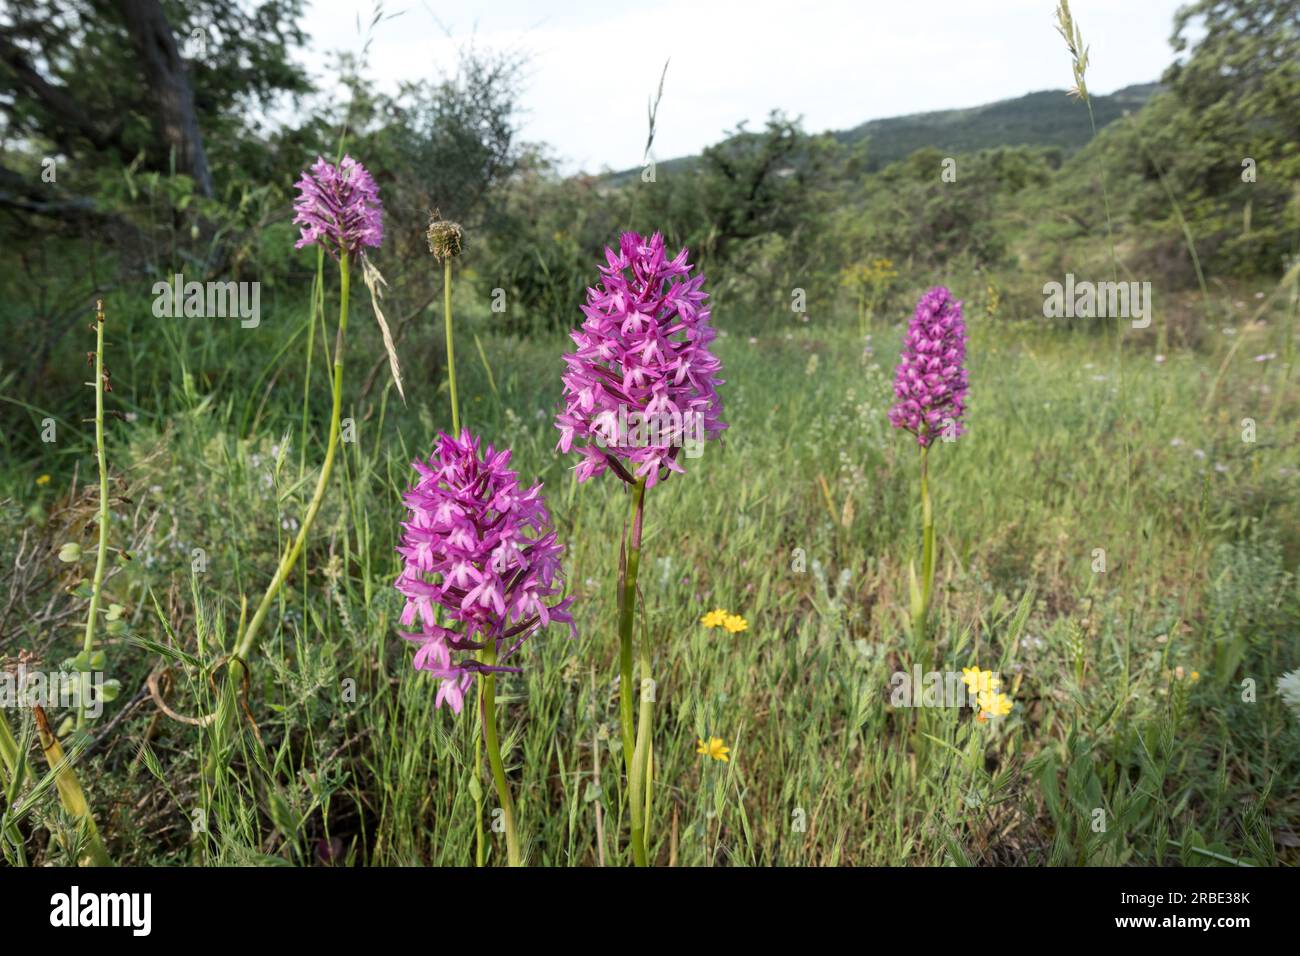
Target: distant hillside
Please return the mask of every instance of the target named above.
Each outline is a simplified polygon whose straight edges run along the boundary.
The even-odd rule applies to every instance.
[[[986,148],[1015,145],[1058,146],[1067,154],[1082,147],[1091,136],[1085,105],[1069,100],[1063,91],[1042,91],[973,108],[926,113],[870,121],[833,135],[846,145],[869,139],[868,162],[872,170],[904,158],[923,146],[934,146],[946,152],[971,152]],[[1093,95],[1092,104],[1098,129],[1121,116],[1125,110],[1137,111],[1160,87],[1157,83],[1130,86],[1108,95]]]
[[[869,121],[851,129],[831,133],[838,141],[850,145],[868,139],[867,168],[874,170],[905,157],[921,147],[932,146],[947,152],[960,153],[1001,146],[1023,145],[1060,147],[1066,155],[1084,146],[1092,135],[1085,106],[1068,98],[1064,90],[1050,90],[970,108],[924,113]],[[1126,87],[1108,95],[1093,95],[1092,104],[1098,129],[1120,117],[1126,109],[1135,112],[1161,87],[1157,82]],[[698,157],[686,156],[659,162],[660,168],[673,172],[691,168]],[[620,185],[641,174],[639,168],[610,173],[605,178],[610,185]]]

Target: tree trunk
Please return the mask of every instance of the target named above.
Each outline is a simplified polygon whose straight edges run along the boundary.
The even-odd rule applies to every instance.
[[[195,110],[193,93],[185,65],[181,57],[170,25],[158,0],[116,0],[152,93],[156,98],[159,131],[165,144],[174,151],[178,170],[191,176],[200,194],[210,197],[214,190]]]

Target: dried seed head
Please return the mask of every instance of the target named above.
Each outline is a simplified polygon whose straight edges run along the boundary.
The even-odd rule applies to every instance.
[[[441,219],[440,211],[436,210],[432,214],[427,233],[430,252],[440,261],[460,256],[462,250],[463,232],[459,224]]]

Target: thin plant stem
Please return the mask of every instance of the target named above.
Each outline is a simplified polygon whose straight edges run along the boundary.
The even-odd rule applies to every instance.
[[[920,601],[913,609],[913,627],[914,635],[919,647],[925,636],[926,622],[932,594],[935,566],[935,549],[933,515],[928,483],[928,446],[922,446],[920,458],[920,487],[922,510],[922,556]]]
[[[484,791],[482,791],[482,771],[484,771],[484,738],[486,734],[486,727],[484,709],[484,695],[482,695],[482,681],[474,698],[474,716],[477,722],[474,731],[474,866],[485,866],[487,861],[487,841],[484,832]]]
[[[483,799],[481,785],[476,797],[475,862],[477,867],[483,867],[486,861],[485,836],[483,821]],[[479,729],[475,734],[473,770],[475,780],[478,781],[481,776],[484,720],[483,695],[480,687],[480,694],[476,695],[476,707]]]
[[[603,808],[601,799],[595,799],[594,804],[597,852],[597,865],[601,867],[605,866],[605,845]],[[592,780],[600,787],[602,779],[601,756],[602,747],[598,730],[593,720],[592,740],[591,744],[593,759]],[[595,698],[595,672],[593,666],[591,675],[592,695]]]
[[[309,323],[304,378],[302,413],[300,429],[300,474],[305,471],[311,382],[314,353],[315,328],[318,315],[323,311],[324,283],[324,249],[318,245],[316,274],[312,288],[312,299],[309,314]]]
[[[88,659],[93,652],[98,613],[105,570],[108,545],[108,487],[104,431],[104,332],[105,318],[101,301],[96,302],[95,401],[95,435],[99,481],[99,530],[96,560],[89,606],[83,641],[84,656]],[[89,670],[82,670],[80,677],[80,689],[77,728],[84,727],[87,719],[87,709],[91,687]],[[88,660],[83,664],[87,669],[90,665]]]
[[[644,828],[645,842],[648,849],[652,834],[652,823],[651,814],[654,780],[653,723],[650,723],[650,744],[646,750],[643,788],[645,792]]]
[[[920,460],[920,489],[922,512],[922,551],[921,582],[919,586],[913,581],[912,631],[915,659],[924,662],[923,669],[929,669],[932,665],[928,640],[928,613],[931,601],[935,567],[935,545],[933,515],[928,479],[928,445],[921,447]],[[931,725],[930,716],[926,707],[916,709],[917,730],[914,743],[919,761],[925,761],[931,748],[927,738]]]
[[[620,605],[619,633],[620,637],[620,700],[625,760],[629,789],[629,806],[632,824],[632,847],[634,862],[639,866],[648,866],[645,844],[645,812],[643,791],[647,757],[651,744],[650,738],[653,715],[653,697],[642,690],[640,697],[639,720],[633,737],[633,684],[632,647],[637,591],[636,583],[639,569],[645,504],[646,478],[640,478],[633,487],[630,520],[627,536]],[[646,634],[641,644],[640,663],[643,682],[650,680],[649,638]]]
[[[1099,160],[1098,167],[1099,178],[1103,196],[1103,202],[1106,221],[1109,250],[1111,254],[1112,276],[1112,281],[1118,281],[1118,262],[1113,233],[1113,227],[1105,171]],[[1097,131],[1091,98],[1085,94],[1084,99],[1089,116],[1092,139],[1096,139]]]
[[[478,674],[480,690],[485,742],[489,762],[503,817],[507,846],[507,858],[509,866],[514,867],[522,865],[521,855],[515,821],[514,806],[504,771],[498,736],[495,702],[496,675],[492,672]],[[490,643],[482,654],[482,660],[489,665],[496,662],[496,646]]]
[[[303,550],[309,533],[323,502],[332,472],[341,432],[343,346],[347,325],[350,286],[349,275],[349,255],[342,251],[340,259],[340,317],[333,357],[333,403],[329,438],[325,456],[313,496],[309,503],[292,546],[282,558],[274,576],[236,647],[232,664],[232,677],[239,679],[242,673],[242,664],[255,649],[258,632],[286,578]]]
[[[453,437],[459,440],[460,430],[453,341],[451,283],[451,256],[446,256],[444,260],[444,307],[448,374],[452,419]]]
[[[631,495],[631,517],[625,531],[624,565],[622,570],[619,606],[620,674],[620,704],[625,770],[631,782],[635,747],[634,732],[634,712],[632,692],[633,676],[633,623],[635,614],[636,584],[640,561],[641,543],[645,496],[645,479],[641,478],[634,484]]]
[[[652,747],[654,694],[651,672],[650,636],[648,632],[643,634],[639,653],[641,676],[640,703],[630,784],[630,804],[632,819],[632,850],[636,865],[644,867],[649,865],[646,845],[650,805],[649,776],[650,754]]]

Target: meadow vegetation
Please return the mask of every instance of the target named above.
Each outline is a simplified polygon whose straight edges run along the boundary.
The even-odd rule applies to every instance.
[[[1214,26],[1135,112],[1108,118],[1084,146],[1014,142],[953,154],[942,142],[873,164],[872,140],[811,133],[779,113],[676,166],[649,162],[635,175],[561,175],[542,147],[517,141],[518,59],[470,47],[453,73],[388,96],[367,85],[364,55],[341,63],[350,99],[315,98],[283,50],[294,43],[296,3],[260,3],[259,28],[279,36],[252,59],[211,54],[191,77],[207,148],[202,170],[149,134],[152,106],[122,75],[81,95],[108,98],[128,120],[118,129],[83,129],[24,86],[21,53],[53,41],[33,15],[0,44],[7,130],[0,234],[13,267],[0,276],[0,663],[54,671],[82,652],[103,500],[107,500],[107,567],[95,650],[118,691],[95,718],[44,731],[31,709],[6,709],[0,732],[0,849],[7,864],[72,863],[105,854],[117,864],[472,865],[481,829],[490,865],[506,862],[472,714],[433,709],[435,681],[413,670],[394,584],[410,464],[451,428],[440,265],[429,255],[424,230],[435,207],[466,229],[453,287],[460,419],[512,457],[523,481],[541,480],[561,544],[578,638],[557,627],[526,644],[522,673],[498,677],[503,755],[528,864],[623,865],[632,862],[619,705],[617,568],[629,494],[614,480],[579,487],[555,426],[565,351],[603,250],[624,230],[660,231],[707,276],[728,431],[650,496],[644,532],[637,633],[652,636],[656,679],[647,852],[660,865],[1294,865],[1300,858],[1300,721],[1277,687],[1300,663],[1300,382],[1295,375],[1300,231],[1300,26],[1288,3],[1248,0],[1192,6]],[[230,672],[236,638],[301,524],[329,437],[338,280],[312,249],[295,251],[290,204],[298,172],[344,143],[374,174],[385,205],[385,244],[374,251],[406,395],[398,395],[366,285],[353,276],[342,414],[349,426],[307,545],[271,606],[244,690]],[[964,302],[970,391],[965,434],[929,459],[939,555],[928,639],[909,626],[908,567],[920,550],[916,443],[889,426],[893,372],[912,305],[939,284]],[[1154,322],[1043,318],[1043,283],[1116,273],[1155,286]],[[970,708],[899,705],[894,675],[977,667],[998,673],[1015,709],[993,720]],[[153,285],[173,276],[260,282],[262,319],[155,317]],[[101,495],[86,354],[96,347],[94,299],[103,299],[106,499]],[[178,36],[202,13],[233,25],[218,42],[240,46],[247,4],[161,4]],[[300,122],[268,133],[253,118],[255,101],[305,96]],[[130,32],[102,22],[103,58],[131,58]],[[714,608],[744,618],[744,630],[702,625]],[[37,188],[45,154],[61,155],[57,184]],[[54,63],[56,86],[88,69],[77,59]],[[1088,110],[1059,93],[1059,110],[1087,129]],[[76,33],[108,15],[87,2]]]

